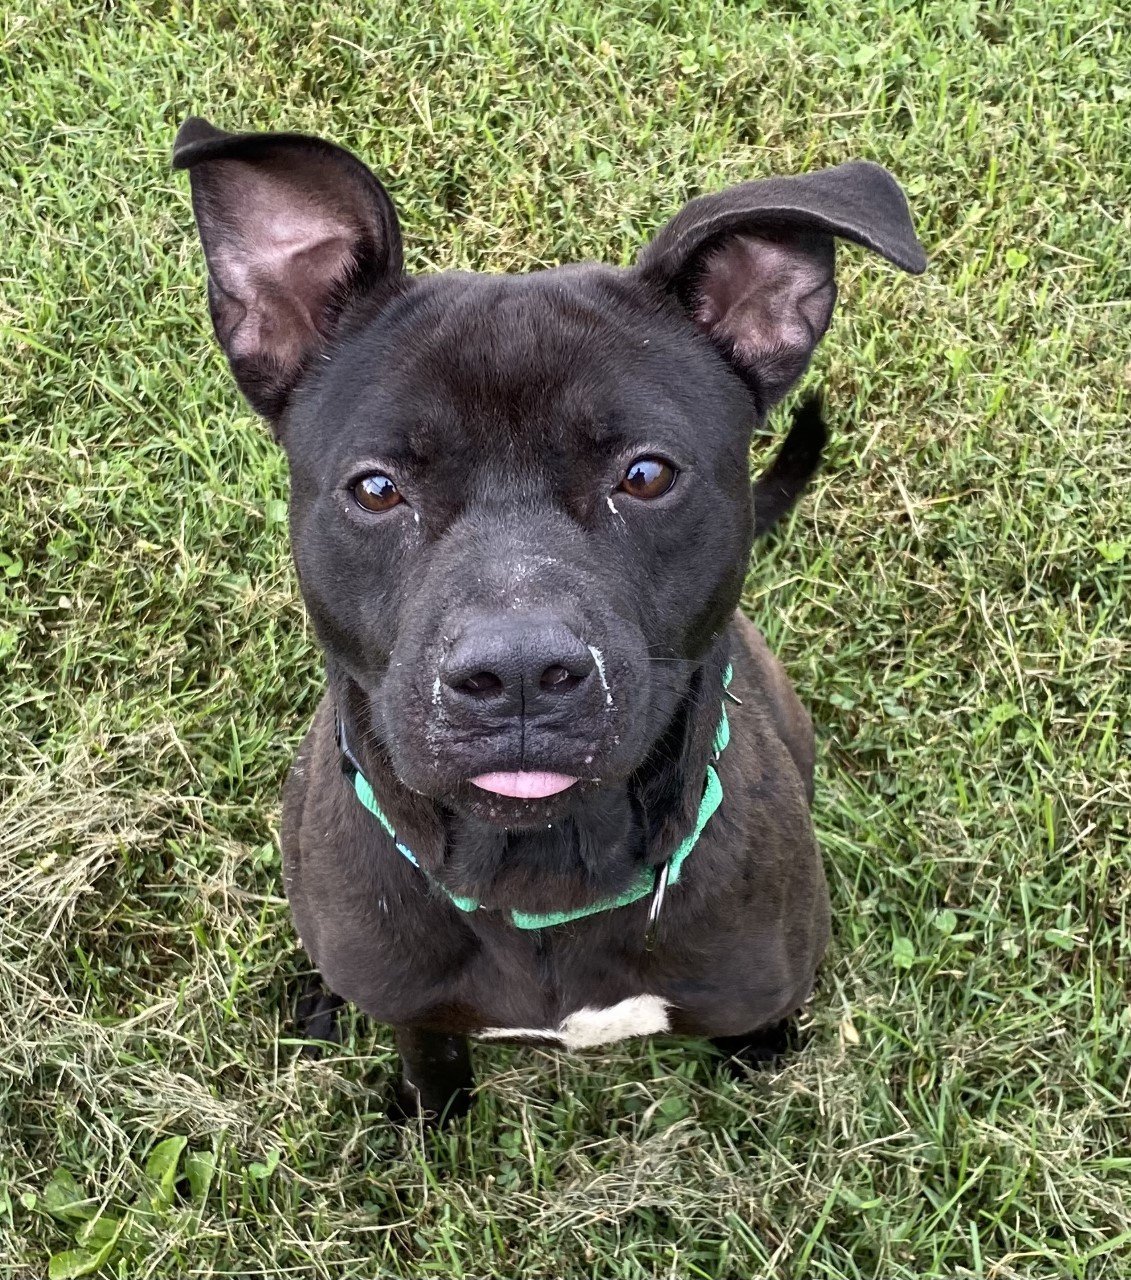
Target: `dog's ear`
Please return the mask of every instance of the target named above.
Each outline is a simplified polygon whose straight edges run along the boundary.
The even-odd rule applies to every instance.
[[[296,383],[310,363],[332,341],[344,309],[360,299],[394,287],[404,266],[397,215],[385,190],[367,167],[346,151],[317,138],[288,134],[228,134],[195,117],[182,124],[174,144],[173,167],[190,171],[193,208],[208,267],[210,308],[216,335],[241,390],[255,410],[276,423]]]
[[[753,181],[690,201],[643,251],[636,270],[646,282],[674,296],[700,330],[710,338],[754,389],[763,412],[782,397],[804,370],[831,317],[836,296],[834,238],[839,237],[867,247],[908,272],[921,273],[928,263],[914,232],[906,199],[894,178],[879,165],[858,161],[800,176]]]

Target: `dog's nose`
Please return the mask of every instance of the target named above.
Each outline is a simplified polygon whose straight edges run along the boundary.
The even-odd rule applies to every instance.
[[[492,715],[533,715],[564,709],[573,694],[581,692],[595,670],[595,656],[565,622],[545,615],[510,614],[476,618],[463,627],[441,668],[441,678],[452,696],[471,710],[476,703]]]

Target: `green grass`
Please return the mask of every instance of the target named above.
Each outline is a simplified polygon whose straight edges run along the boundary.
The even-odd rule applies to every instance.
[[[29,1277],[133,1206],[102,1273],[121,1277],[406,1276],[1126,1277],[1131,1274],[1131,890],[1129,886],[1131,519],[1131,35],[1115,0],[996,3],[607,3],[477,0],[403,6],[96,4],[11,2],[0,17],[0,420],[3,437],[0,747],[0,1277]],[[720,1074],[704,1044],[663,1042],[577,1058],[481,1047],[479,1110],[440,1138],[390,1129],[379,1102],[393,1063],[388,1030],[356,1021],[345,1049],[312,1063],[288,1039],[287,987],[303,967],[282,895],[277,848],[280,782],[321,689],[320,664],[287,557],[283,460],[237,399],[211,338],[185,180],[167,168],[174,126],[192,110],[228,127],[318,130],[359,151],[384,175],[403,213],[410,266],[515,270],[594,255],[624,262],[688,195],[746,178],[867,156],[891,167],[906,185],[933,268],[915,281],[854,250],[841,254],[842,306],[808,380],[826,387],[834,430],[828,466],[785,536],[758,550],[745,599],[813,710],[822,744],[816,815],[834,899],[835,935],[803,1050],[780,1071],[739,1085]],[[210,1188],[142,1189],[154,1144],[174,1136],[216,1161]]]

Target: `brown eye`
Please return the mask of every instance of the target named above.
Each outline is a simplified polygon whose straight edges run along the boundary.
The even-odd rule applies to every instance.
[[[636,459],[631,463],[618,487],[620,491],[642,500],[650,500],[658,498],[670,490],[675,481],[677,473],[675,467],[664,459],[657,457],[646,456]]]
[[[366,510],[375,513],[382,513],[390,510],[401,502],[402,498],[390,476],[378,473],[360,478],[353,487],[353,495],[357,503]]]

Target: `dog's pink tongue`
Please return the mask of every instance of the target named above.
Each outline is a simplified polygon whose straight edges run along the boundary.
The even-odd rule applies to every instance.
[[[484,774],[471,779],[472,784],[482,789],[499,795],[522,799],[542,798],[556,794],[573,785],[578,779],[567,775],[545,772],[524,771],[520,772],[500,772]]]

